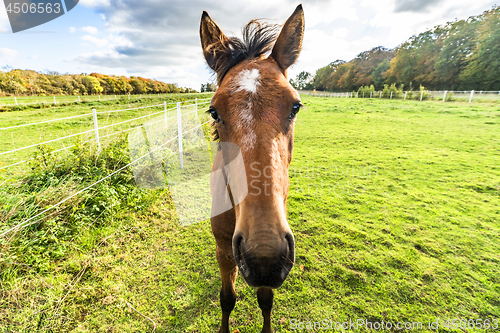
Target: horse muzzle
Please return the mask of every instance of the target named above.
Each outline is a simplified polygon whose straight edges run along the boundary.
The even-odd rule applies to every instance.
[[[273,239],[267,238],[263,240],[255,236],[251,239],[246,240],[242,234],[238,234],[233,237],[233,252],[236,264],[237,264],[241,274],[249,286],[254,287],[258,287],[279,288],[285,280],[293,266],[295,259],[295,244],[292,232],[288,232],[280,239]]]

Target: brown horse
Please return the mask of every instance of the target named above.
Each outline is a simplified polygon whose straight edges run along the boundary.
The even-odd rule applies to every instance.
[[[228,143],[238,147],[238,153],[231,158],[223,151],[214,160],[213,170],[223,170],[224,190],[218,189],[213,194],[211,226],[216,242],[216,254],[222,278],[220,297],[222,312],[221,332],[229,332],[229,316],[235,305],[236,295],[234,285],[238,269],[249,286],[258,288],[257,296],[264,320],[262,332],[271,332],[271,310],[273,302],[273,289],[280,287],[293,266],[295,258],[294,238],[286,217],[286,204],[289,188],[288,169],[292,156],[294,126],[296,115],[301,106],[300,96],[287,81],[287,70],[298,58],[301,48],[304,30],[304,13],[300,4],[279,31],[279,26],[265,24],[257,20],[249,22],[243,30],[243,40],[226,37],[218,26],[206,12],[202,14],[200,29],[201,44],[207,64],[217,73],[218,89],[212,99],[209,111],[214,119],[215,131],[221,144]],[[232,175],[224,165],[231,164],[231,160],[238,154],[243,157],[238,176]],[[235,187],[246,189],[244,199],[235,191]],[[219,205],[230,200],[229,210],[220,209]]]

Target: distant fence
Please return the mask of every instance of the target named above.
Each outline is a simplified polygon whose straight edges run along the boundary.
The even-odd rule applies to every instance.
[[[91,113],[33,123],[16,125],[8,127],[0,128],[0,132],[6,132],[11,129],[22,127],[40,126],[46,123],[81,117],[87,117],[92,119],[93,129],[38,143],[6,151],[0,152],[0,156],[3,156],[15,153],[19,151],[70,138],[80,135],[90,135],[93,137],[85,142],[94,141],[100,148],[101,139],[155,124],[158,123],[158,129],[165,128],[175,129],[174,131],[170,131],[163,141],[155,148],[146,153],[141,156],[135,156],[130,163],[108,175],[103,177],[92,184],[69,196],[57,203],[47,208],[35,215],[9,228],[0,231],[0,238],[10,233],[37,222],[47,212],[59,206],[63,203],[100,183],[108,178],[143,159],[147,156],[157,152],[161,149],[165,148],[168,143],[174,143],[172,151],[177,150],[181,170],[183,167],[183,137],[187,137],[189,133],[211,122],[210,120],[198,124],[193,123],[192,119],[184,124],[182,119],[188,115],[197,114],[200,110],[198,106],[210,103],[209,98],[196,99],[187,104],[181,105],[181,102],[176,102],[175,107],[171,108],[167,108],[167,102],[159,104],[126,109],[99,111],[93,108]],[[100,127],[99,128],[98,115],[148,108],[159,108],[160,110],[138,117]],[[101,132],[105,129],[146,118],[149,118],[149,122],[123,130],[118,131],[102,136]],[[0,169],[5,169],[28,162],[30,158],[7,166],[0,166]],[[63,151],[76,146],[72,145],[51,152],[53,153]],[[187,108],[188,112],[182,112],[183,108]],[[177,120],[170,123],[172,118]],[[156,116],[155,120],[150,118]]]
[[[477,91],[473,90],[469,91],[425,91],[376,91],[354,92],[338,92],[316,91],[300,91],[300,93],[321,97],[346,98],[380,98],[421,100],[440,100],[444,102],[449,101],[468,101],[469,104],[473,101],[485,101],[489,100],[494,101],[500,101],[500,91]]]
[[[14,96],[0,97],[0,107],[11,106],[46,104],[52,104],[52,105],[73,103],[92,102],[118,100],[135,100],[149,98],[148,99],[182,95],[190,96],[188,95],[206,94],[204,93],[165,93],[159,94],[157,94],[115,95],[68,95],[46,96]]]

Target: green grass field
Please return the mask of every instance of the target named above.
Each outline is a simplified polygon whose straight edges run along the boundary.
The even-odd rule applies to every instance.
[[[282,287],[276,291],[272,320],[275,332],[292,332],[295,324],[322,321],[342,322],[360,319],[376,322],[422,322],[424,329],[412,331],[429,332],[428,322],[439,320],[440,332],[457,331],[443,326],[448,319],[488,320],[500,328],[500,105],[496,103],[469,104],[461,102],[442,103],[393,100],[343,99],[304,96],[303,103],[306,107],[299,113],[295,133],[294,158],[290,168],[289,223],[296,238],[296,264]],[[54,215],[40,227],[32,226],[26,233],[0,241],[0,332],[151,332],[156,324],[155,332],[215,332],[218,328],[220,316],[219,296],[220,280],[209,220],[182,228],[175,221],[175,211],[167,190],[130,192],[124,197],[109,192],[109,198],[119,198],[125,203],[113,205],[113,214],[101,216],[98,209],[86,223],[67,237],[58,227]],[[262,324],[255,291],[238,276],[237,287],[238,299],[230,321],[234,332],[259,332]],[[64,191],[48,184],[34,201],[43,205],[74,190],[77,183],[64,183]],[[21,179],[0,192],[6,196],[18,191],[23,199],[31,195]],[[85,213],[82,199],[66,205],[67,214]],[[15,210],[12,203],[0,200],[0,218]],[[111,149],[103,154],[108,158],[117,152]],[[38,250],[28,251],[31,241]],[[366,332],[371,330],[360,327],[357,331]],[[316,327],[307,332],[324,331]],[[99,191],[111,191],[108,186]]]

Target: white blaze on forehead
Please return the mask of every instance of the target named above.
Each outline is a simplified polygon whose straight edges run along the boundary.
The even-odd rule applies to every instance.
[[[259,84],[259,79],[260,75],[258,69],[247,69],[240,72],[236,79],[237,89],[238,90],[244,90],[252,93],[256,93],[257,92],[257,88]]]
[[[254,118],[252,112],[253,108],[252,101],[250,96],[245,96],[246,100],[242,104],[238,106],[237,113],[236,127],[242,134],[241,148],[243,152],[254,148],[256,143],[256,134],[253,127]],[[232,82],[232,88],[234,92],[242,91],[253,94],[257,93],[258,86],[260,85],[260,74],[258,69],[254,68],[255,69],[245,69],[236,75]]]
[[[246,151],[250,149],[253,149],[255,144],[256,139],[256,135],[251,129],[244,134],[242,141],[242,151]]]

